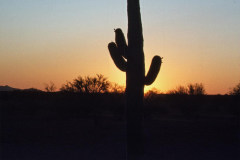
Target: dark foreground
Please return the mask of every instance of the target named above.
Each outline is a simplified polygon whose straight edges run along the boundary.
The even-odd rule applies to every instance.
[[[0,95],[0,113],[1,123],[0,152],[0,159],[3,160],[113,160],[122,160],[126,159],[126,149],[124,107],[124,99],[123,95],[112,94],[92,95],[62,94],[64,93],[39,93],[9,92],[2,92]],[[148,97],[145,101],[144,133],[145,135],[145,160],[240,160],[240,125],[239,120],[240,98],[231,96],[192,96],[154,95]]]

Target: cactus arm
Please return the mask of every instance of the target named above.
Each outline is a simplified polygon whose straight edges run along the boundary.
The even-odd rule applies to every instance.
[[[162,58],[158,56],[154,56],[151,63],[150,68],[148,72],[146,77],[145,78],[145,85],[151,85],[155,80],[160,70],[160,69],[162,62]]]
[[[115,64],[121,71],[125,72],[127,67],[127,63],[123,57],[121,55],[115,43],[113,42],[112,42],[108,44],[108,48],[111,56]]]
[[[127,59],[127,45],[126,40],[124,34],[120,28],[116,28],[118,29],[115,29],[115,41],[117,45],[117,49],[118,48],[120,53],[123,57]]]

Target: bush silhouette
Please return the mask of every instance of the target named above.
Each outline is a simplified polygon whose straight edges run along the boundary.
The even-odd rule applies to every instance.
[[[187,87],[187,91],[189,95],[204,95],[205,94],[205,90],[203,84],[201,83],[197,83],[193,84],[189,84]]]
[[[231,95],[240,95],[240,83],[238,83],[234,88],[233,87],[229,93]]]
[[[112,93],[124,93],[125,91],[125,87],[117,84],[118,83],[112,83],[111,82],[109,91]]]
[[[60,91],[65,92],[76,92],[76,90],[72,82],[67,82],[65,85],[64,83],[60,89]]]
[[[176,87],[176,89],[171,90],[166,93],[168,94],[181,95],[187,95],[188,93],[188,89],[186,87],[179,85],[181,86]]]
[[[72,81],[74,82],[68,82],[61,87],[60,90],[60,91],[67,92],[87,93],[103,93],[108,92],[110,87],[110,83],[107,79],[107,78],[100,74],[95,75],[97,76],[92,77],[88,76],[83,78],[84,77],[80,76],[77,78]]]
[[[54,83],[52,82],[48,83],[50,84],[45,84],[45,91],[48,92],[55,92],[56,91],[56,87]]]
[[[152,88],[152,89],[147,91],[144,95],[144,98],[147,99],[151,99],[155,97],[159,94],[162,94],[162,92],[156,88]]]
[[[187,87],[183,86],[179,85],[181,86],[179,86],[175,89],[168,91],[167,94],[182,95],[205,95],[206,93],[205,94],[205,89],[202,83],[197,83],[193,84],[189,84]]]

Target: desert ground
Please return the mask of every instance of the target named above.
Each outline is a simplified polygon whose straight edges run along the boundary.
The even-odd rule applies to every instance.
[[[0,106],[1,120],[0,155],[1,160],[78,160],[122,160],[126,159],[126,153],[125,102],[123,94],[87,94],[65,93],[27,92],[13,91],[13,92],[0,92]],[[200,96],[178,95],[150,95],[144,99],[144,131],[145,153],[143,158],[147,160],[236,160],[240,159],[240,125],[239,120],[240,98],[235,96],[223,95],[208,95]]]

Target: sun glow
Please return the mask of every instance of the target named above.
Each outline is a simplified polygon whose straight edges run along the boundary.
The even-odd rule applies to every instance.
[[[8,85],[17,88],[35,88],[44,89],[44,83],[54,82],[59,89],[66,81],[70,81],[79,76],[90,76],[98,74],[102,74],[112,82],[118,83],[120,85],[125,85],[126,78],[125,74],[116,68],[108,52],[107,44],[115,39],[113,29],[120,27],[127,36],[127,21],[126,2],[119,1],[115,2],[105,1],[80,1],[70,0],[68,4],[63,1],[15,1],[12,3],[9,1],[2,1],[0,7],[0,85]],[[220,1],[189,1],[189,3],[183,3],[177,0],[171,1],[156,1],[150,0],[141,2],[144,37],[144,43],[146,74],[148,70],[152,59],[156,55],[163,57],[163,63],[159,75],[153,84],[149,86],[145,86],[145,91],[155,87],[163,93],[180,85],[186,85],[189,83],[203,83],[208,94],[224,94],[228,92],[230,88],[239,82],[240,78],[240,45],[239,47],[240,39],[240,3],[236,2]]]

